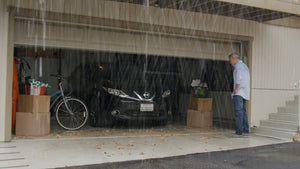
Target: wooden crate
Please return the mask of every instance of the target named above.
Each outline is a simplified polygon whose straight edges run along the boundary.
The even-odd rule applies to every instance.
[[[197,98],[191,97],[190,100],[189,109],[199,111],[212,111],[212,98]]]
[[[213,112],[209,111],[198,111],[189,109],[187,113],[187,128],[202,128],[213,127]]]

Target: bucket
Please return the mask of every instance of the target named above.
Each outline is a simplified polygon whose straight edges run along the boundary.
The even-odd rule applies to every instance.
[[[40,95],[45,95],[46,87],[45,86],[41,86],[40,89]]]

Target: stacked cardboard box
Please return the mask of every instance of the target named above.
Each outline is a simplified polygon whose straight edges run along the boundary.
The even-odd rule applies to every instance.
[[[197,98],[191,97],[190,102],[189,109],[187,113],[187,127],[189,128],[194,127],[198,128],[207,127],[212,127],[213,125],[213,120],[212,103],[212,99],[210,98]]]
[[[48,135],[50,132],[50,96],[42,96],[24,95],[20,95],[18,101],[17,111],[18,111],[16,115],[16,135],[21,136],[41,136]]]

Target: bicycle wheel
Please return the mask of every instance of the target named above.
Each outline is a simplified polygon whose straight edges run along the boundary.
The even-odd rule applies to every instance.
[[[72,114],[68,112],[66,105],[65,105],[63,100],[61,100],[58,104],[56,111],[56,119],[60,126],[67,130],[75,130],[79,129],[84,126],[87,121],[88,117],[88,111],[86,106],[81,100],[74,98],[67,98],[65,99],[68,106],[72,113]]]

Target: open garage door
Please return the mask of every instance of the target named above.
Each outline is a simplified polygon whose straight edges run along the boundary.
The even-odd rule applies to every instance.
[[[49,47],[66,48],[88,50],[92,50],[107,51],[125,53],[143,54],[167,56],[178,57],[186,57],[203,59],[224,60],[228,60],[227,56],[234,51],[239,51],[239,43],[224,41],[218,41],[210,39],[205,39],[205,37],[192,37],[176,35],[153,33],[141,32],[126,30],[116,30],[112,28],[110,29],[98,26],[90,27],[84,25],[76,24],[69,25],[52,22],[40,22],[32,20],[20,19],[16,19],[15,26],[15,44],[22,45],[45,46]]]

